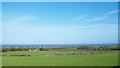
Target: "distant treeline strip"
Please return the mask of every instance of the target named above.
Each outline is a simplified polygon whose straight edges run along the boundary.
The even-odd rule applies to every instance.
[[[120,46],[81,46],[77,47],[62,47],[53,48],[55,47],[50,48],[46,48],[40,47],[41,48],[33,47],[32,48],[26,47],[27,48],[21,47],[16,47],[6,48],[2,48],[2,51],[1,52],[16,51],[44,51],[55,50],[59,50],[70,49],[68,48],[72,49],[73,48],[73,49],[84,50],[120,50]]]

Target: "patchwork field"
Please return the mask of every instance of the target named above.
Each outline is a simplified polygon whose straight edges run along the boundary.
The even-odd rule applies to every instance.
[[[59,50],[55,51],[55,50],[53,51],[35,51],[37,52],[33,51],[20,51],[8,52],[4,52],[3,55],[2,61],[3,59],[2,65],[5,66],[117,66],[118,64],[118,52],[116,51],[98,51],[94,52],[96,51],[84,50]],[[20,55],[28,55],[26,56],[18,56]]]

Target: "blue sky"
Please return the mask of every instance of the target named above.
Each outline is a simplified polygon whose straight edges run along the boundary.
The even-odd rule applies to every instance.
[[[7,44],[84,44],[109,43],[117,43],[118,41],[118,24],[117,20],[118,10],[118,3],[116,2],[8,2],[3,2],[2,6],[3,20],[3,30],[2,35],[3,33],[3,39],[2,43]]]
[[[2,2],[119,2],[119,0],[73,0],[75,1],[71,0],[2,0]]]

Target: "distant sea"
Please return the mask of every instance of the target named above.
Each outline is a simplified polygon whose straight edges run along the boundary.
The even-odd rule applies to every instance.
[[[117,46],[119,44],[2,44],[3,49],[5,47],[73,47],[86,46],[113,46],[113,45]]]

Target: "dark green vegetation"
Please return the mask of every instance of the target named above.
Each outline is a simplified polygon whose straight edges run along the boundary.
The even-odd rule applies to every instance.
[[[118,52],[120,49],[120,47],[116,46],[82,46],[78,47],[43,47],[45,48],[41,47],[25,47],[27,48],[21,47],[11,47],[7,48],[7,46],[5,49],[5,46],[2,50],[3,53],[0,56],[3,56],[2,61],[3,59],[2,65],[5,66],[117,66],[118,64]]]
[[[86,46],[72,47],[56,47],[58,46],[54,47],[43,47],[45,48],[41,47],[4,47],[2,48],[2,52],[15,51],[31,51],[29,50],[34,51],[32,50],[41,51],[45,51],[54,50],[58,50],[71,49],[85,50],[99,50],[97,51],[102,50],[112,50],[117,51],[115,50],[120,50],[120,46],[114,45],[112,46]]]
[[[15,51],[3,52],[3,55],[6,55],[4,56],[3,57],[3,66],[117,66],[118,64],[118,51],[109,51],[103,50],[105,51],[101,50],[97,51],[96,49],[96,51],[92,50],[83,50],[69,49],[66,49],[62,50],[57,50],[41,51]],[[29,56],[10,56],[12,55],[31,55]],[[93,53],[95,54],[90,54]]]

